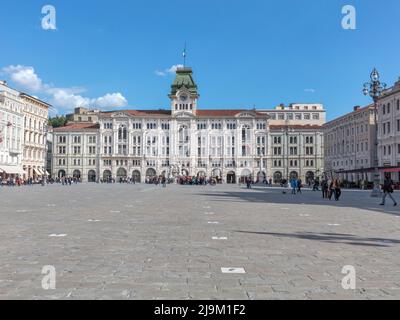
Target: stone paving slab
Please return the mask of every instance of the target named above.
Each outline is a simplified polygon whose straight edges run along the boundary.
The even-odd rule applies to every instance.
[[[368,192],[344,191],[340,202],[323,200],[320,192],[305,191],[302,195],[283,194],[281,189],[256,188],[249,190],[239,186],[170,186],[163,188],[150,185],[129,185],[84,184],[68,187],[57,185],[14,188],[0,188],[0,299],[300,299],[400,299],[400,208],[379,206],[379,199],[370,198]],[[354,266],[356,271],[356,290],[344,290],[342,286],[342,268],[348,265]],[[42,268],[46,265],[54,266],[56,271],[56,290],[42,289]],[[223,274],[220,268],[245,268],[245,274]],[[227,237],[227,240],[213,240],[213,237]]]

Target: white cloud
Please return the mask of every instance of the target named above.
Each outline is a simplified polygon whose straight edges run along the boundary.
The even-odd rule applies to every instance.
[[[166,73],[167,72],[171,74],[177,73],[176,72],[178,68],[182,68],[185,67],[181,64],[177,64],[179,65],[174,65],[168,69],[166,69]]]
[[[52,90],[50,103],[56,107],[56,108],[60,108],[69,111],[76,107],[88,107],[90,103],[90,99],[89,98],[85,98],[80,95],[79,95],[72,93],[68,90],[66,90],[62,88],[54,88]]]
[[[61,88],[53,87],[49,87],[44,91],[48,94],[52,94],[52,95],[57,93],[61,90],[64,91],[69,94],[80,94],[86,92],[86,89],[82,87],[77,87]]]
[[[60,88],[58,89],[56,88],[52,90],[52,94],[51,103],[56,106],[65,110],[71,110],[76,107],[92,107],[98,109],[106,109],[127,106],[128,102],[126,98],[120,93],[108,93],[104,96],[92,99],[76,94],[72,93],[67,89]]]
[[[166,75],[166,73],[158,70],[156,70],[155,73],[158,77],[159,76],[165,77]]]
[[[63,111],[70,111],[77,107],[91,107],[99,109],[107,109],[127,106],[129,101],[120,93],[108,93],[103,96],[95,98],[90,98],[80,95],[87,90],[81,87],[60,88],[42,82],[41,78],[36,73],[33,67],[17,65],[19,66],[9,66],[2,69],[2,70],[18,88],[27,90],[27,93],[39,93],[45,96],[56,109],[60,109]]]
[[[125,106],[129,103],[128,102],[124,96],[120,93],[111,93],[113,94],[108,93],[102,97],[96,98],[98,99],[94,99],[90,102],[97,108],[103,109],[110,108],[121,107]]]
[[[11,64],[10,66],[3,68],[2,71],[7,74],[14,83],[21,88],[28,91],[33,92],[40,92],[43,88],[43,83],[36,73],[33,67],[28,67],[20,65],[15,66]]]
[[[182,68],[185,67],[181,64],[176,64],[178,65],[174,65],[169,68],[168,68],[163,71],[156,70],[155,73],[157,76],[161,76],[164,77],[168,75],[169,74],[175,74],[178,68]]]
[[[317,91],[315,89],[311,88],[307,89],[304,89],[305,92],[311,93],[315,93]]]

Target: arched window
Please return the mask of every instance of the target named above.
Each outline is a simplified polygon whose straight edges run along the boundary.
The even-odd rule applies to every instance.
[[[185,126],[181,126],[179,130],[179,141],[180,143],[184,143],[189,142],[188,128]]]
[[[127,173],[126,169],[122,168],[119,168],[117,172],[117,181],[121,179],[123,179],[127,178]]]
[[[152,168],[149,168],[146,172],[146,177],[151,178],[155,177],[157,174],[156,175],[156,170]]]
[[[94,170],[90,170],[88,173],[88,182],[96,182],[96,172]]]
[[[111,178],[112,174],[110,170],[105,170],[103,173],[103,180],[107,181]]]
[[[125,126],[123,129],[123,139],[126,140],[127,138],[127,129]]]
[[[66,176],[66,172],[64,170],[60,170],[58,173],[58,177],[61,178],[62,178]]]
[[[75,170],[73,173],[73,177],[79,179],[81,178],[81,172],[79,170]]]
[[[126,126],[122,125],[121,125],[118,130],[118,139],[119,141],[126,140],[127,140],[127,130]]]
[[[282,179],[282,173],[279,171],[278,171],[274,173],[273,177],[274,183],[281,183]]]
[[[140,183],[141,181],[141,175],[140,171],[136,170],[134,172],[133,170],[132,177],[133,179],[136,183]]]
[[[290,179],[298,179],[298,173],[296,171],[292,171],[290,174]]]

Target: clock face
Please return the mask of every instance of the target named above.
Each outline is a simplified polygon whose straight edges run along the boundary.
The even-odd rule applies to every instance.
[[[188,100],[188,96],[186,95],[181,95],[180,98],[180,100],[184,102]]]

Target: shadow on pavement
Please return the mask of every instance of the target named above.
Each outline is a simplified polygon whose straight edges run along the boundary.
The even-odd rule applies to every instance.
[[[370,238],[360,237],[353,235],[347,234],[325,233],[302,232],[290,233],[259,232],[253,231],[246,231],[236,230],[233,232],[241,233],[272,236],[279,237],[294,238],[308,240],[313,240],[325,242],[329,243],[333,243],[353,245],[364,246],[385,247],[389,247],[393,244],[400,244],[400,240],[395,239],[377,238]]]
[[[267,189],[263,188],[251,189],[242,188],[241,191],[224,191],[216,189],[213,193],[199,193],[199,195],[212,197],[211,201],[220,201],[258,203],[264,203],[288,205],[309,205],[326,206],[348,208],[356,208],[371,211],[377,213],[383,213],[398,216],[400,217],[400,207],[394,207],[388,198],[386,206],[379,206],[381,199],[377,198],[370,198],[364,193],[359,193],[348,191],[343,192],[340,201],[324,199],[323,200],[321,192],[316,192],[305,190],[304,189],[303,194],[292,195],[290,191],[285,194],[283,194],[281,189]]]

